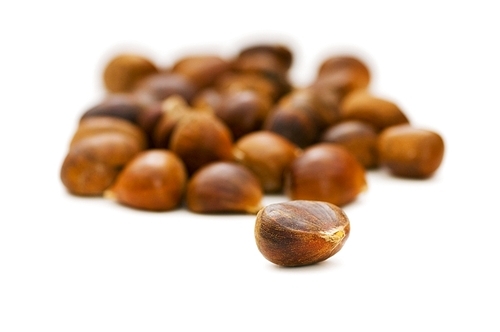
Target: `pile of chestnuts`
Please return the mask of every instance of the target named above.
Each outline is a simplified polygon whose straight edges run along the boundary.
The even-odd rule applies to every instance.
[[[382,167],[395,176],[423,179],[431,177],[441,164],[444,152],[444,141],[437,132],[413,126],[403,111],[393,102],[373,94],[370,90],[370,70],[363,60],[351,54],[333,54],[320,64],[314,81],[306,86],[298,86],[291,81],[289,73],[293,60],[292,49],[280,44],[255,44],[242,49],[229,58],[214,54],[194,54],[180,58],[166,69],[141,54],[118,54],[106,64],[102,76],[106,94],[102,101],[82,113],[60,171],[61,180],[69,193],[81,196],[102,196],[132,208],[153,211],[166,211],[183,208],[196,213],[244,213],[257,214],[255,233],[258,248],[267,259],[279,265],[292,266],[312,264],[329,258],[340,249],[349,235],[349,222],[341,207],[355,200],[367,188],[366,171]],[[291,201],[262,207],[263,195],[273,193],[283,194]],[[308,218],[297,218],[298,210],[307,211]]]

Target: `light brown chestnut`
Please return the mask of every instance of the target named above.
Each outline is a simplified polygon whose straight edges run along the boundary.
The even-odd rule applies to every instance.
[[[171,210],[179,206],[182,200],[187,179],[187,173],[181,160],[173,153],[167,150],[155,149],[151,149],[140,153],[127,163],[124,168],[119,174],[114,183],[103,195],[107,198],[114,199],[118,202],[124,205],[139,209],[154,211],[166,211]]]
[[[179,95],[189,103],[192,99],[198,90],[198,87],[186,77],[183,75],[171,72],[162,72],[148,76],[140,81],[139,81],[133,91],[134,97],[143,105],[147,105],[158,102],[161,102],[170,96],[175,95]]]
[[[172,67],[172,72],[183,75],[196,85],[198,89],[204,88],[212,84],[220,75],[228,70],[231,65],[229,61],[217,55],[211,54],[201,54],[199,55],[192,55],[183,57],[176,61]]]
[[[371,75],[367,64],[360,58],[354,55],[345,54],[343,55],[338,54],[325,59],[319,66],[317,79],[314,85],[318,86],[322,86],[330,90],[344,95],[354,90],[367,88],[370,82]]]
[[[281,192],[283,188],[283,181],[285,173],[294,159],[299,156],[302,150],[297,146],[282,136],[272,132],[261,130],[245,135],[235,142],[234,151],[235,160],[250,169],[260,179],[264,192],[271,193]]]
[[[205,165],[192,175],[188,183],[186,193],[186,204],[188,209],[193,212],[200,213],[246,213],[255,214],[262,207],[261,203],[263,196],[261,185],[257,177],[249,170],[243,166],[234,162],[220,161]]]
[[[377,132],[373,126],[365,122],[354,120],[346,120],[333,125],[325,130],[322,135],[320,141],[340,144],[355,156],[366,169],[372,169],[378,167],[378,157],[377,142],[378,136]]]
[[[181,118],[177,123],[171,135],[169,145],[169,149],[178,155],[183,161],[190,176],[201,167],[213,161],[228,160],[233,160],[232,147],[233,149],[233,139],[230,130],[222,121],[212,114],[204,112],[190,112]]]
[[[405,124],[401,125],[390,127],[381,132],[378,141],[378,149],[381,166],[389,170],[393,175],[402,177],[413,178],[427,178],[433,175],[440,165],[443,159],[445,147],[443,138],[437,133],[428,129],[416,128]]]
[[[380,131],[388,127],[400,124],[409,123],[410,121],[401,109],[393,102],[387,99],[378,97],[365,90],[357,90],[348,94],[342,101],[340,110],[342,120],[357,120],[366,122],[374,126],[377,131]]]
[[[69,192],[76,195],[91,196],[100,196],[112,184],[122,167],[138,153],[144,149],[133,136],[119,132],[103,132],[80,139],[71,147],[63,162],[60,173],[60,177],[62,182]]]
[[[97,135],[102,133],[111,132],[119,133],[130,136],[137,141],[141,149],[146,149],[148,146],[148,142],[146,134],[139,126],[121,118],[106,116],[94,116],[81,119],[75,132],[70,142],[70,148],[79,141],[90,136]]]
[[[359,161],[345,148],[340,145],[332,143],[318,143],[304,150],[303,154],[296,158],[292,163],[285,177],[285,192],[288,197],[293,200],[315,200],[328,202],[338,206],[343,206],[355,200],[360,193],[366,190],[367,185],[365,175],[365,170]]]
[[[112,93],[131,92],[137,82],[146,77],[159,71],[156,65],[149,59],[144,56],[136,54],[120,54],[111,59],[105,66],[103,74],[103,80],[105,88]]]
[[[296,200],[289,202],[270,204],[259,211],[256,219],[254,233],[258,249],[266,259],[275,264],[288,267],[303,266],[318,263],[331,257],[341,250],[350,235],[350,222],[344,211],[339,207],[329,203],[318,201]]]

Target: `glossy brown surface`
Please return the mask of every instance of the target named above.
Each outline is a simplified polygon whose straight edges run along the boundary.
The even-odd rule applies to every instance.
[[[60,172],[60,177],[64,185],[70,193],[77,195],[94,196],[100,195],[112,184],[121,168],[138,153],[144,149],[132,136],[118,132],[103,132],[86,137],[75,143],[70,149],[63,162]]]
[[[388,128],[381,133],[378,142],[378,149],[380,157],[380,164],[387,169],[394,175],[402,177],[417,178],[427,178],[433,175],[440,165],[443,159],[445,147],[443,139],[438,133],[426,129],[416,128],[409,125],[401,125]]]
[[[190,113],[179,120],[173,131],[170,139],[169,148],[181,158],[185,164],[189,174],[192,174],[201,167],[213,161],[226,160],[233,160],[232,152],[233,142],[231,133],[227,126],[219,119],[215,116],[211,114],[199,112],[200,113]]]
[[[115,57],[108,62],[103,73],[103,79],[105,87],[108,91],[113,93],[124,92],[130,92],[138,81],[150,75],[158,72],[158,69],[152,61],[143,56],[134,54],[122,54]]]
[[[219,56],[206,54],[207,55],[193,55],[184,57],[175,62],[172,68],[172,72],[186,76],[191,81],[200,89],[212,84],[220,75],[229,69],[231,65],[229,61]]]
[[[359,161],[346,149],[338,144],[328,143],[318,143],[304,150],[303,154],[295,159],[291,164],[290,169],[285,178],[285,192],[288,197],[293,200],[315,200],[328,202],[340,206],[347,204],[355,200],[360,193],[366,190],[367,185],[365,175],[365,170]]]
[[[258,178],[249,170],[243,166],[233,162],[227,162],[221,161],[208,164],[197,171],[188,182],[186,194],[186,202],[187,208],[191,211],[199,213],[223,213],[227,212],[238,213],[256,213],[261,207],[261,201],[263,197],[263,192]]]
[[[246,134],[260,129],[263,123],[270,111],[272,104],[271,100],[259,94],[255,91],[247,89],[248,90],[230,90],[220,93],[220,100],[213,108],[215,115],[225,123],[231,131],[234,140],[235,140]]]
[[[409,120],[402,110],[393,102],[389,100],[375,96],[365,90],[356,90],[345,97],[342,102],[341,107],[341,118],[344,120],[357,120],[366,122],[374,126],[377,131],[380,131],[388,127],[400,124],[409,123]]]
[[[378,154],[377,143],[378,135],[373,126],[364,122],[355,120],[347,120],[333,125],[325,130],[322,135],[320,141],[325,142],[336,143],[343,146],[356,157],[361,164],[367,169],[378,167]]]
[[[254,231],[255,239],[258,249],[266,259],[275,264],[288,267],[309,265],[323,261],[331,257],[341,250],[350,235],[350,222],[343,210],[337,206],[324,202],[297,200],[283,203],[271,204],[260,210],[257,216]]]
[[[154,211],[165,211],[173,209],[179,206],[182,200],[187,179],[187,173],[181,160],[173,153],[167,150],[151,149],[140,153],[131,160],[119,174],[115,182],[110,189],[105,192],[106,197],[115,199],[120,203],[135,208]]]
[[[269,131],[256,131],[240,138],[235,144],[234,153],[236,161],[249,168],[260,180],[263,188],[265,192],[272,193],[281,192],[283,188],[283,183],[285,171],[287,170],[292,162],[301,152],[300,148],[282,136]]]
[[[70,142],[70,147],[74,145],[82,139],[102,133],[111,132],[120,133],[131,136],[134,140],[135,139],[141,148],[144,149],[148,147],[147,137],[144,131],[138,126],[126,120],[119,118],[107,116],[95,116],[81,119],[75,132]]]

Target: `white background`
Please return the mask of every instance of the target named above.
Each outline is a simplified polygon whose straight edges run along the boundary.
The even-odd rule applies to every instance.
[[[0,193],[0,331],[316,331],[500,331],[500,323],[498,173],[500,64],[498,11],[493,1],[306,1],[301,3],[264,1],[81,1],[4,1],[0,6],[0,92],[1,134]],[[312,79],[321,58],[336,51],[353,51],[364,56],[373,71],[372,91],[397,102],[416,126],[432,129],[444,136],[447,154],[436,176],[426,181],[398,180],[381,171],[368,173],[369,190],[344,209],[351,220],[352,234],[339,254],[318,265],[291,269],[275,267],[260,255],[253,239],[254,216],[201,216],[182,211],[155,213],[136,211],[102,199],[86,199],[70,196],[59,181],[59,169],[80,114],[102,97],[101,71],[106,60],[115,52],[131,49],[142,52],[166,67],[184,52],[212,50],[229,55],[252,41],[284,41],[294,50],[295,60],[291,75],[296,84],[305,84]],[[285,198],[266,197],[265,204]]]

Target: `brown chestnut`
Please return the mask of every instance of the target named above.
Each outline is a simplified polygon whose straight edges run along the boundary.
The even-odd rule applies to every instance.
[[[350,235],[350,223],[348,218],[341,208],[327,202],[303,200],[271,204],[260,210],[257,215],[254,232],[256,244],[259,250],[266,259],[275,264],[288,267],[303,266],[318,263],[331,257],[341,250]]]
[[[232,150],[233,146],[233,139],[229,128],[219,119],[215,115],[205,112],[189,112],[178,121],[171,135],[169,145],[169,149],[178,155],[184,162],[188,171],[189,175],[191,175],[202,166],[214,161],[225,160],[233,160]]]
[[[427,178],[433,175],[441,164],[444,154],[445,148],[443,138],[436,132],[403,124],[401,125],[390,127],[381,132],[378,141],[378,149],[381,166],[389,170],[393,175],[402,177],[415,178]]]
[[[374,127],[367,123],[355,120],[348,120],[337,123],[331,126],[324,131],[319,141],[324,142],[336,143],[342,145],[354,155],[366,169],[376,168],[378,165],[378,155],[377,144],[378,134]]]
[[[158,69],[154,63],[149,59],[141,55],[133,54],[120,54],[111,59],[106,65],[103,74],[103,79],[105,87],[109,92],[115,93],[132,91],[136,83],[142,79],[150,75],[158,72]]]
[[[155,149],[151,149],[138,154],[126,164],[124,168],[117,177],[115,182],[109,189],[105,191],[104,196],[115,200],[124,205],[140,209],[155,211],[165,211],[173,209],[180,205],[184,192],[187,176],[185,168],[181,160],[173,153],[167,150]]]
[[[245,167],[234,162],[218,161],[206,165],[199,169],[191,178],[188,183],[186,193],[186,204],[188,209],[193,212],[200,213],[256,213],[262,207],[261,202],[263,196],[263,192],[258,178],[249,170]]]
[[[143,147],[133,136],[119,132],[108,131],[89,136],[81,139],[71,146],[63,162],[60,173],[61,180],[69,192],[76,195],[80,195],[93,196],[100,195],[112,184],[122,167],[138,153],[143,150]]]
[[[256,131],[245,135],[235,142],[234,150],[235,160],[240,163],[249,168],[260,180],[264,191],[270,193],[282,192],[283,186],[283,179],[286,171],[292,162],[301,152],[300,148],[282,136],[269,131]]]
[[[290,168],[285,177],[285,192],[288,197],[293,200],[315,200],[328,202],[338,206],[342,206],[354,201],[361,192],[365,191],[367,186],[365,175],[365,170],[359,161],[347,149],[340,145],[332,143],[318,143],[304,150],[303,154],[299,156],[291,163]]]
[[[409,120],[402,110],[393,102],[387,99],[378,97],[365,90],[357,90],[348,94],[342,101],[340,111],[341,109],[341,118],[344,120],[357,120],[366,122],[374,126],[377,131],[381,131],[385,128],[395,125],[409,123]]]

